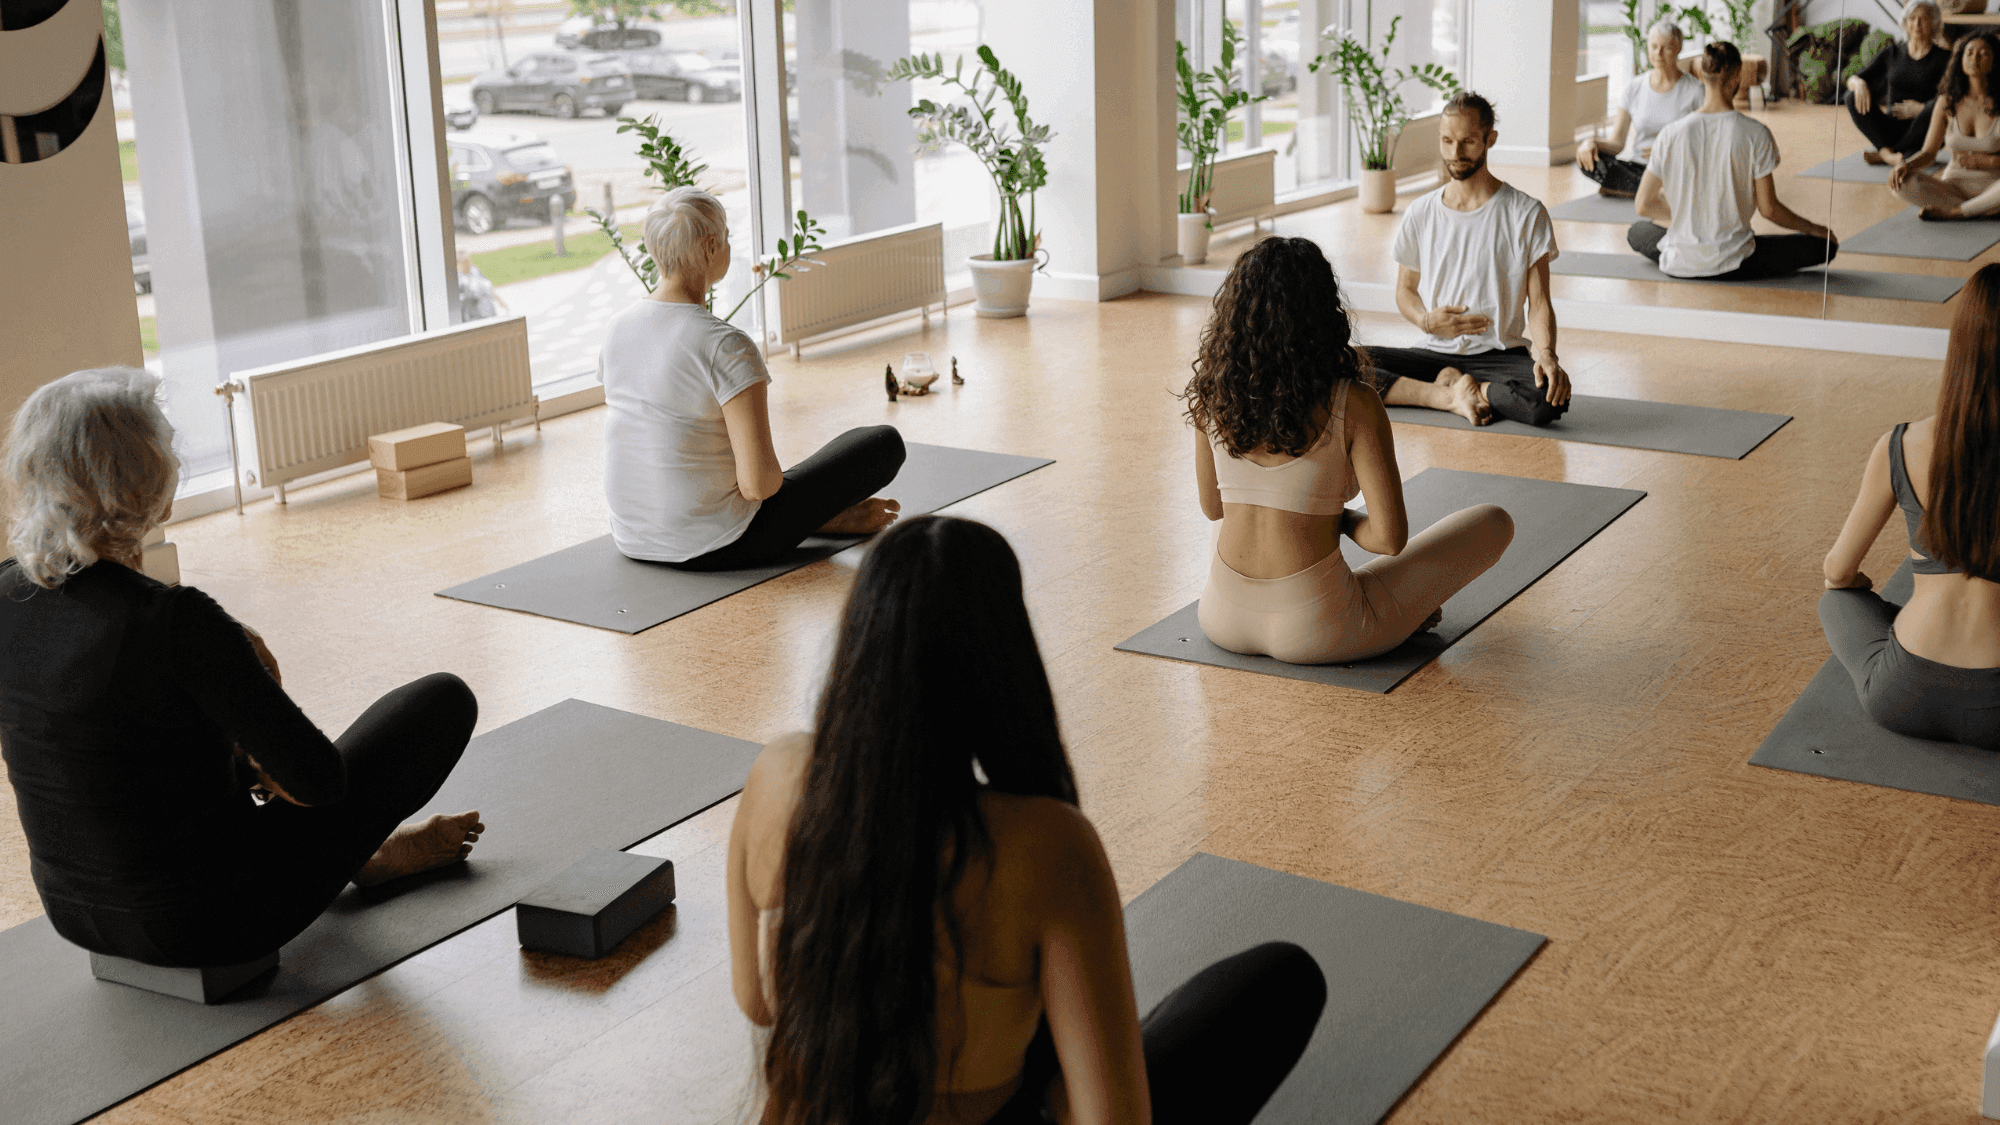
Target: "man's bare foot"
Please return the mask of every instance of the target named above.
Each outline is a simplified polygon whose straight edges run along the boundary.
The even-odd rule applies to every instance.
[[[403,825],[395,830],[353,878],[356,886],[367,887],[464,860],[484,829],[476,810],[451,816],[437,814],[420,823]]]
[[[1432,612],[1419,627],[1417,632],[1425,632],[1435,629],[1442,623],[1442,608],[1440,607]]]
[[[1457,368],[1444,368],[1438,376],[1435,384],[1449,395],[1449,404],[1443,408],[1464,417],[1474,425],[1486,425],[1491,419],[1491,408],[1479,383],[1467,374]]]
[[[846,509],[822,526],[819,531],[826,534],[857,535],[870,535],[885,529],[899,517],[900,503],[893,499],[872,497]]]

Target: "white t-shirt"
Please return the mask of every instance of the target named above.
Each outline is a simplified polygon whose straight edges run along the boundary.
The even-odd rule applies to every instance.
[[[1398,229],[1393,248],[1395,262],[1420,274],[1418,291],[1427,308],[1463,305],[1468,313],[1483,314],[1491,321],[1486,332],[1447,339],[1425,334],[1424,348],[1460,356],[1527,345],[1525,300],[1527,272],[1544,258],[1554,258],[1558,252],[1551,222],[1542,202],[1504,182],[1494,196],[1477,210],[1462,213],[1444,205],[1441,187],[1412,202]]]
[[[1736,269],[1755,249],[1750,219],[1755,209],[1754,181],[1775,172],[1780,156],[1769,128],[1734,110],[1718,113],[1694,113],[1668,125],[1656,138],[1648,171],[1661,179],[1672,219],[1660,243],[1662,272],[1678,277],[1709,277]]]
[[[1649,71],[1636,76],[1628,83],[1618,106],[1628,114],[1631,122],[1627,142],[1617,157],[1634,163],[1647,164],[1658,133],[1667,125],[1698,110],[1704,99],[1703,87],[1700,81],[1684,73],[1665,95],[1654,91]]]
[[[721,406],[747,388],[770,378],[753,341],[700,306],[641,299],[612,319],[599,358],[607,408],[605,489],[614,543],[628,558],[681,563],[738,539],[760,506],[738,491],[734,459]]]

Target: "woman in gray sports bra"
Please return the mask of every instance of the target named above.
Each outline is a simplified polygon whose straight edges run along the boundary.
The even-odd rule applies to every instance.
[[[1894,427],[1872,451],[1855,504],[1825,563],[1826,587],[1818,609],[1831,650],[1851,674],[1865,711],[1878,724],[1900,734],[2000,751],[2000,263],[1981,267],[1965,290],[1952,330],[1935,416]],[[1905,514],[1911,548],[1912,591],[1901,607],[1870,591],[1871,580],[1858,568],[1896,508]]]

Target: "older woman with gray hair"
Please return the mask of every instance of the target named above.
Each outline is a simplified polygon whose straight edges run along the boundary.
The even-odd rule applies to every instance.
[[[375,884],[463,859],[483,829],[476,811],[401,824],[430,800],[466,748],[476,717],[476,701],[463,682],[447,673],[426,677],[384,695],[336,740],[329,740],[287,695],[263,640],[196,588],[165,585],[140,573],[142,542],[169,514],[178,474],[172,431],[157,402],[159,380],[144,371],[122,367],[80,371],[37,389],[15,416],[0,462],[11,505],[10,558],[0,565],[0,744],[30,852],[32,878],[57,933],[94,952],[166,967],[221,967],[257,961],[306,929],[349,883]]]
[[[1679,25],[1663,18],[1650,28],[1645,41],[1650,68],[1628,81],[1613,112],[1609,135],[1589,138],[1578,146],[1576,160],[1586,176],[1599,184],[1602,196],[1634,197],[1650,159],[1653,142],[1663,127],[1697,110],[1703,99],[1702,83],[1681,71],[1678,60],[1685,38]]]
[[[1861,154],[1867,163],[1896,166],[1923,148],[1933,113],[1933,106],[1952,52],[1938,39],[1943,26],[1940,10],[1934,0],[1909,0],[1900,19],[1907,38],[1884,48],[1860,71],[1848,78],[1840,100],[1871,147]]]
[[[746,334],[709,312],[706,295],[727,275],[731,259],[726,213],[714,195],[686,186],[665,194],[646,215],[642,237],[659,270],[659,288],[612,319],[599,359],[607,409],[605,486],[613,541],[630,558],[701,571],[741,569],[773,563],[812,534],[869,535],[890,525],[901,506],[877,495],[899,472],[906,453],[899,432],[887,425],[850,429],[790,469],[781,469],[773,445],[768,407],[769,374],[756,345]]]

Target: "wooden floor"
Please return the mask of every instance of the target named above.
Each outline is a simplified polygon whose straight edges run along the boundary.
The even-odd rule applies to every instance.
[[[1390,696],[1379,696],[1114,652],[1112,645],[1198,595],[1211,534],[1195,503],[1189,441],[1169,392],[1183,380],[1206,302],[1147,293],[1099,305],[1038,301],[1028,319],[909,326],[774,362],[774,429],[788,463],[845,427],[893,421],[909,439],[1057,458],[1056,464],[953,508],[1000,528],[1016,546],[1088,812],[1099,826],[1128,899],[1199,849],[1548,935],[1550,943],[1398,1106],[1394,1122],[1976,1122],[1982,1045],[2000,1004],[2000,891],[1995,808],[1754,768],[1744,761],[1828,653],[1815,619],[1820,558],[1842,519],[1870,444],[1894,422],[1928,414],[1938,376],[1925,362],[1568,331],[1562,352],[1580,392],[1789,413],[1798,417],[1742,462],[1418,427],[1395,430],[1405,476],[1433,465],[1647,490],[1648,498]],[[383,690],[436,668],[460,672],[480,695],[484,731],[571,696],[761,741],[806,720],[853,562],[823,561],[634,637],[440,599],[433,591],[602,533],[600,409],[477,450],[475,487],[407,505],[375,498],[370,477],[348,478],[173,527],[186,578],[267,635],[297,699],[334,732]],[[749,1032],[728,991],[722,871],[731,800],[638,848],[677,862],[680,904],[603,964],[521,953],[504,914],[113,1109],[110,1122],[722,1122],[738,1109],[750,1070]],[[882,364],[916,347],[959,358],[967,386],[891,406],[879,394]],[[0,812],[0,926],[38,914],[12,805]],[[1894,520],[1866,569],[1885,578],[1905,546]]]

